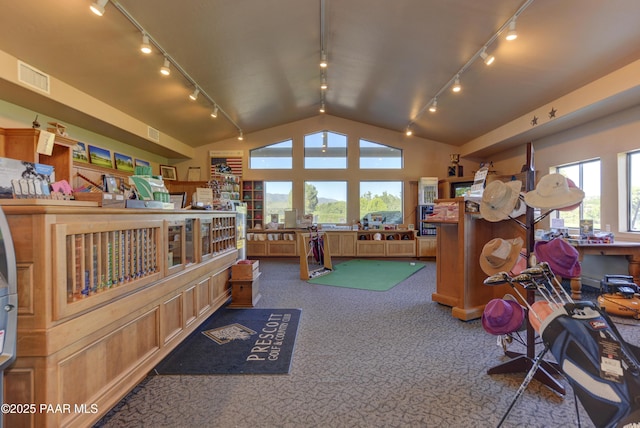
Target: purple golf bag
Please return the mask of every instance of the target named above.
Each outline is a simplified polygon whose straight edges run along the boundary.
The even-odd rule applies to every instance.
[[[592,421],[598,427],[640,427],[640,350],[624,341],[610,318],[593,303],[581,301],[573,303],[567,303],[557,309],[542,322],[540,329],[542,337],[574,390],[577,397]]]

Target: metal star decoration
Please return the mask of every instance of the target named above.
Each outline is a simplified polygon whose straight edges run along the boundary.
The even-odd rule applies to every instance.
[[[531,123],[532,126],[536,126],[538,121],[538,117],[534,115],[534,116],[530,123]]]
[[[556,113],[557,111],[553,106],[549,113],[548,116],[549,114],[549,119],[555,118],[556,117]]]

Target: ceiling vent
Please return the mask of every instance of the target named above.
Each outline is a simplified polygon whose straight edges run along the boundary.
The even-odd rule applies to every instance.
[[[156,142],[159,142],[160,138],[160,133],[157,129],[151,128],[153,127],[148,126],[148,138]]]
[[[21,83],[33,88],[44,92],[48,94],[50,93],[50,76],[35,68],[21,61],[18,61],[18,78]]]

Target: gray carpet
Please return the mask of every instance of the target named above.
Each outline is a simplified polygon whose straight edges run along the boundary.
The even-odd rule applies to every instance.
[[[260,260],[262,297],[257,307],[294,307],[303,309],[290,375],[149,376],[95,426],[100,427],[336,427],[495,427],[506,411],[525,374],[487,375],[486,370],[507,360],[494,337],[483,330],[479,320],[463,322],[451,317],[449,308],[430,301],[435,287],[435,262],[428,262],[426,267],[386,293],[309,284],[299,279],[298,259],[264,259]],[[534,379],[514,408],[504,427],[574,427],[577,423],[571,387],[563,380],[569,392],[562,398]],[[640,343],[639,321],[626,320],[619,327],[624,338],[635,344]],[[594,426],[581,408],[582,427]],[[523,351],[521,345],[512,342],[508,350]]]

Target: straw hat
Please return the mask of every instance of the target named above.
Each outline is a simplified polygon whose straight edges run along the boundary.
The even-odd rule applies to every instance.
[[[581,267],[579,261],[579,254],[576,248],[569,244],[561,238],[556,238],[549,241],[537,241],[534,245],[534,253],[538,262],[547,262],[553,273],[559,276],[566,278],[580,277],[581,271]]]
[[[480,204],[480,212],[483,218],[491,222],[497,222],[508,218],[510,213],[514,210],[522,184],[520,180],[513,180],[508,182],[504,182],[499,180],[494,180],[487,185],[483,192]]]
[[[577,204],[571,205],[566,207],[558,208],[559,211],[571,211],[579,207],[582,202],[582,199],[581,201],[576,203]],[[567,183],[570,189],[578,187],[575,184],[571,179],[567,178]]]
[[[481,322],[484,329],[489,333],[495,335],[501,335],[511,333],[517,331],[521,326],[524,319],[525,313],[521,305],[516,301],[501,299],[493,299],[487,303],[484,309]]]
[[[527,205],[544,210],[550,210],[566,208],[581,203],[585,195],[583,191],[576,187],[570,187],[566,178],[562,174],[554,173],[542,177],[534,190],[525,194],[525,201]]]
[[[524,241],[519,237],[516,238],[507,240],[500,238],[495,238],[486,243],[482,250],[479,261],[481,269],[490,276],[503,271],[507,272],[512,270],[518,261],[520,251]]]

